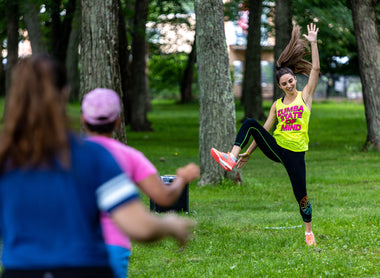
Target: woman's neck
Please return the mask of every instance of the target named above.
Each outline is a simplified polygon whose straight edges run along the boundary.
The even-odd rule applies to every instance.
[[[296,91],[292,91],[294,92],[286,93],[283,101],[283,103],[286,105],[290,104],[297,98],[298,92]]]

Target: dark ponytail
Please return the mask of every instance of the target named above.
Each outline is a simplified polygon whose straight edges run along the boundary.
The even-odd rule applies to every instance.
[[[310,53],[308,46],[308,41],[300,38],[300,28],[298,25],[294,25],[291,38],[288,44],[281,54],[277,61],[276,66],[277,71],[276,74],[276,79],[278,83],[281,76],[285,74],[289,73],[295,76],[295,74],[300,74],[309,75],[312,67],[311,63],[303,58]]]

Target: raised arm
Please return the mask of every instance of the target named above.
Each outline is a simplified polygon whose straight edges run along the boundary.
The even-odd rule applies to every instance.
[[[309,108],[311,110],[312,103],[312,99],[318,83],[320,68],[319,54],[318,50],[317,41],[317,35],[319,30],[313,22],[307,26],[308,34],[302,35],[309,41],[311,45],[311,49],[312,67],[309,77],[307,85],[303,88],[302,95],[304,100]]]

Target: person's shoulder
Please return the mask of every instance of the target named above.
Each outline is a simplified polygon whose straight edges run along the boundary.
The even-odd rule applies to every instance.
[[[121,147],[126,145],[117,140],[106,136],[97,135],[95,136],[86,136],[85,139],[87,141],[93,142],[94,143],[99,144],[103,146],[114,146]]]
[[[72,148],[72,157],[73,171],[77,171],[87,173],[93,173],[90,176],[86,175],[87,179],[96,179],[95,183],[98,184],[98,181],[103,181],[123,173],[116,161],[109,150],[100,144],[89,140],[82,136],[76,136],[71,138]],[[79,176],[83,176],[80,173]]]
[[[116,139],[103,136],[91,136],[86,138],[86,140],[99,144],[106,148],[106,149],[111,150],[119,151],[125,153],[131,154],[135,154],[137,155],[142,154],[140,151],[117,140]]]
[[[88,160],[99,159],[99,158],[103,159],[107,159],[111,156],[109,152],[103,145],[98,143],[94,141],[88,140],[89,139],[85,136],[76,135],[72,135],[70,140],[73,153],[77,158],[80,157],[80,160]]]
[[[280,104],[281,104],[281,98],[279,98],[273,102],[271,106],[271,109],[276,109],[277,105]]]
[[[119,142],[113,139],[114,138],[109,138],[105,136],[98,135],[94,136],[90,136],[86,135],[82,138],[87,142],[90,142],[99,144],[110,143]]]
[[[116,152],[116,156],[121,158],[123,162],[124,161],[129,162],[136,166],[136,165],[146,161],[147,159],[143,152],[140,151],[132,147],[122,143],[118,142],[118,144],[114,144],[112,147],[108,148],[114,155]]]

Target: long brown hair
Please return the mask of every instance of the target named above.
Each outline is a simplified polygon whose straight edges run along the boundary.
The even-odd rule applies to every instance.
[[[67,127],[67,120],[65,114],[64,94],[67,87],[67,82],[65,70],[60,64],[50,57],[44,54],[22,58],[15,67],[12,73],[11,83],[6,102],[6,107],[4,117],[4,125],[0,137],[0,168],[2,171],[6,167],[35,167],[43,165],[48,165],[56,160],[67,166],[69,162]]]
[[[312,64],[308,61],[302,58],[310,53],[308,46],[308,41],[300,38],[300,28],[298,25],[294,25],[291,38],[288,44],[281,54],[277,61],[276,68],[277,68],[276,77],[278,83],[281,76],[288,73],[293,74],[291,75],[300,74],[309,75],[312,68]]]

